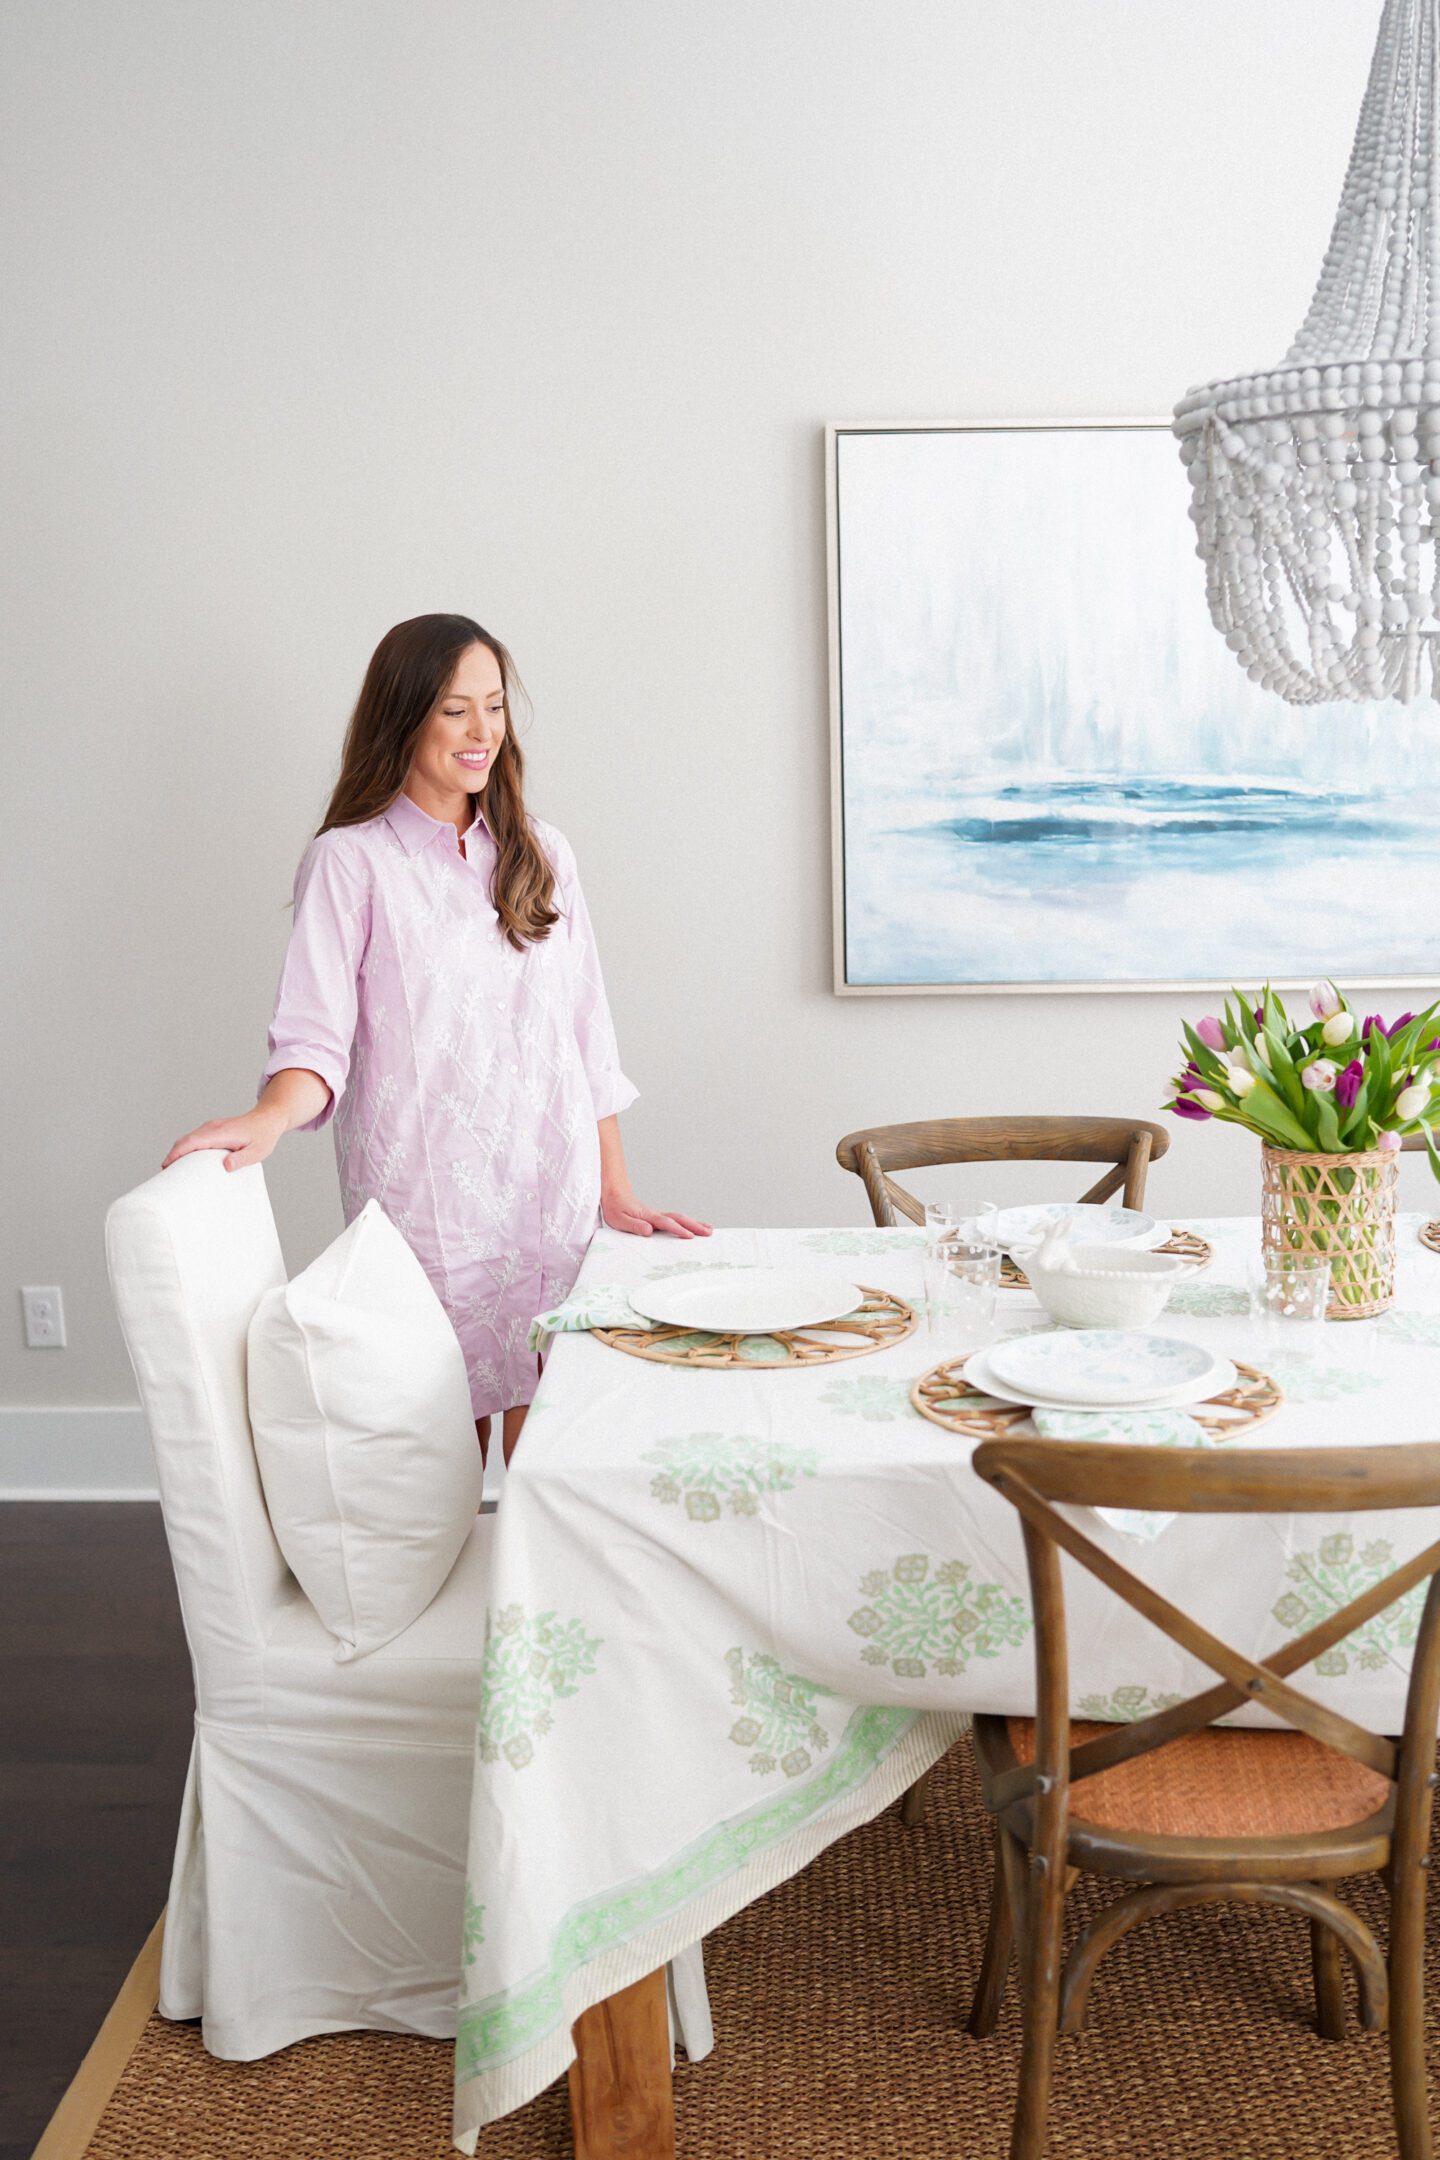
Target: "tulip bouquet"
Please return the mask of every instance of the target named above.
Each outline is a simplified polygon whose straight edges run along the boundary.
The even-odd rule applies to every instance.
[[[1440,1179],[1440,1161],[1430,1121],[1440,1113],[1440,1002],[1386,1024],[1377,1013],[1360,1018],[1331,981],[1314,984],[1309,994],[1310,1020],[1298,1027],[1269,986],[1253,1001],[1235,992],[1222,1017],[1208,1016],[1183,1031],[1188,1063],[1175,1079],[1169,1108],[1181,1118],[1225,1120],[1247,1126],[1273,1148],[1328,1154],[1397,1151],[1406,1132],[1422,1131],[1434,1173]]]
[[[1331,1263],[1329,1318],[1370,1318],[1394,1301],[1397,1155],[1406,1132],[1422,1132],[1433,1173],[1440,1179],[1440,1157],[1430,1124],[1440,1111],[1440,1002],[1387,1024],[1377,1013],[1361,1019],[1330,980],[1310,989],[1310,1020],[1298,1026],[1268,985],[1255,1001],[1234,993],[1222,1014],[1183,1028],[1188,1063],[1173,1082],[1172,1111],[1180,1117],[1235,1122],[1258,1134],[1262,1144],[1262,1248],[1267,1254],[1324,1256]]]

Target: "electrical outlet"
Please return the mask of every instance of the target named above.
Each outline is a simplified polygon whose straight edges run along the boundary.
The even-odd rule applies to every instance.
[[[21,1289],[27,1347],[45,1348],[66,1346],[66,1339],[61,1289],[57,1287],[32,1288]]]

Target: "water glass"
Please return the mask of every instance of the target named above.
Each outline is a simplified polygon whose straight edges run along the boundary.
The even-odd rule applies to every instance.
[[[1303,1355],[1318,1348],[1329,1302],[1331,1265],[1328,1259],[1308,1254],[1265,1251],[1249,1270],[1249,1312],[1266,1343],[1276,1351],[1291,1350]]]
[[[926,1252],[927,1327],[931,1333],[955,1339],[956,1347],[975,1347],[989,1338],[993,1328],[1002,1257],[1000,1247],[965,1232],[953,1230],[941,1236]]]

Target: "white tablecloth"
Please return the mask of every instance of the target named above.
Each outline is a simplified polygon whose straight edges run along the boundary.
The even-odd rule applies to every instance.
[[[582,1334],[555,1337],[499,1512],[472,1814],[463,1988],[456,2061],[456,2143],[473,2152],[479,2125],[524,2103],[566,2068],[574,2017],[704,1934],[891,1800],[960,1735],[966,1712],[1033,1709],[1032,1631],[1017,1517],[969,1468],[970,1446],[913,1412],[910,1383],[957,1347],[924,1328],[892,1350],[815,1370],[688,1370],[643,1363]],[[1434,1437],[1440,1429],[1440,1261],[1417,1244],[1420,1215],[1402,1218],[1398,1306],[1377,1321],[1328,1324],[1315,1354],[1257,1352],[1242,1285],[1259,1233],[1251,1218],[1188,1222],[1216,1244],[1215,1266],[1177,1291],[1157,1326],[1268,1365],[1288,1399],[1253,1442],[1276,1447]],[[1260,1654],[1341,1604],[1436,1532],[1430,1516],[1180,1518],[1147,1544],[1089,1519],[1088,1528],[1132,1567],[1249,1653]],[[922,1291],[921,1233],[900,1231],[719,1230],[701,1247],[599,1232],[582,1269],[581,1287],[712,1265],[823,1263],[918,1302]],[[1213,1678],[1067,1561],[1073,1710],[1103,1720],[1134,1717]],[[1324,1700],[1382,1730],[1398,1730],[1421,1589],[1298,1677]],[[1049,1325],[1032,1294],[1000,1292],[1000,1323],[1007,1332]]]

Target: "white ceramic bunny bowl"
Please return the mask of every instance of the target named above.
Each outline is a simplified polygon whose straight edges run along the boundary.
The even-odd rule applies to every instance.
[[[1026,1277],[1051,1318],[1062,1325],[1084,1328],[1147,1327],[1165,1307],[1177,1277],[1188,1270],[1184,1257],[1110,1244],[1100,1245],[1077,1243],[1061,1246],[1052,1265],[1042,1265],[1037,1254],[1025,1261]]]

